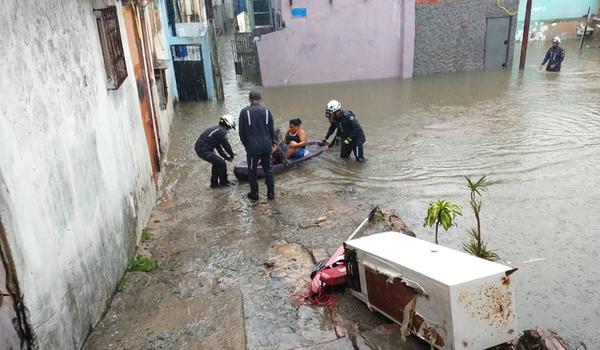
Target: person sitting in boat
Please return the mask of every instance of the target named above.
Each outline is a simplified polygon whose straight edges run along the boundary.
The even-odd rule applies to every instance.
[[[282,146],[283,151],[287,159],[295,159],[304,157],[305,153],[305,149],[307,141],[307,136],[305,131],[301,127],[302,121],[297,118],[289,121],[289,128],[285,136],[284,140],[284,144]]]

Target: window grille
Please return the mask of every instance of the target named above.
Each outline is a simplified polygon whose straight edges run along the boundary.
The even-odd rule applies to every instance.
[[[94,10],[97,20],[98,29],[106,73],[107,81],[107,88],[113,90],[118,89],[127,77],[127,71],[124,54],[119,25],[117,13],[117,9],[114,5],[110,7]]]

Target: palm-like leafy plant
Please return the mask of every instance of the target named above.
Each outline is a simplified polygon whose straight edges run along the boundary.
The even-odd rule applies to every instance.
[[[486,192],[488,184],[487,177],[483,176],[476,181],[474,181],[469,177],[465,175],[470,191],[470,205],[473,210],[476,220],[477,227],[471,228],[468,232],[470,239],[468,242],[462,244],[464,250],[471,254],[487,260],[493,261],[499,259],[499,256],[493,251],[488,249],[486,244],[482,238],[481,233],[481,228],[480,213],[482,205],[481,197],[482,192]]]
[[[455,226],[454,220],[457,215],[462,215],[461,208],[458,204],[450,200],[442,199],[431,203],[430,202],[429,206],[426,218],[425,217],[424,227],[427,226],[432,227],[435,223],[435,243],[438,244],[438,230],[440,223],[446,232],[450,227]]]

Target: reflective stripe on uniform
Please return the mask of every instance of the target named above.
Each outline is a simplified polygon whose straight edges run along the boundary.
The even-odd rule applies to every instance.
[[[251,126],[251,123],[250,112],[248,109],[247,112],[248,125]]]

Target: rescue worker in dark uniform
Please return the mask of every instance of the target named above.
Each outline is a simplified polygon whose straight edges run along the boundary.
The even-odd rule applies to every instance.
[[[366,140],[363,130],[355,115],[350,111],[345,111],[341,109],[341,103],[335,100],[331,100],[326,107],[326,116],[330,122],[330,126],[326,135],[322,141],[322,144],[329,145],[327,139],[337,131],[336,138],[333,140],[338,139],[341,146],[340,157],[345,159],[349,158],[352,151],[357,162],[365,162],[363,147]]]
[[[213,188],[228,186],[232,185],[228,178],[225,160],[232,161],[235,155],[227,138],[227,134],[231,129],[235,129],[236,125],[233,116],[229,115],[225,115],[220,118],[218,125],[209,128],[204,131],[197,140],[195,146],[195,151],[200,158],[212,164],[212,169],[210,187]],[[214,152],[215,148],[219,156]]]
[[[548,50],[542,63],[540,68],[541,70],[547,61],[548,63],[546,67],[546,71],[557,72],[561,71],[561,64],[565,57],[565,50],[559,46],[561,40],[558,36],[553,38],[552,43],[552,47]]]
[[[275,135],[275,130],[272,112],[260,103],[261,99],[260,91],[252,90],[249,95],[250,104],[251,105],[241,110],[239,117],[239,133],[240,139],[246,150],[247,156],[248,172],[248,179],[250,186],[250,191],[247,195],[250,200],[258,200],[259,197],[257,175],[257,166],[260,163],[266,175],[267,199],[272,201],[275,197],[274,185],[274,177],[271,165],[271,155],[274,151],[277,143]]]

